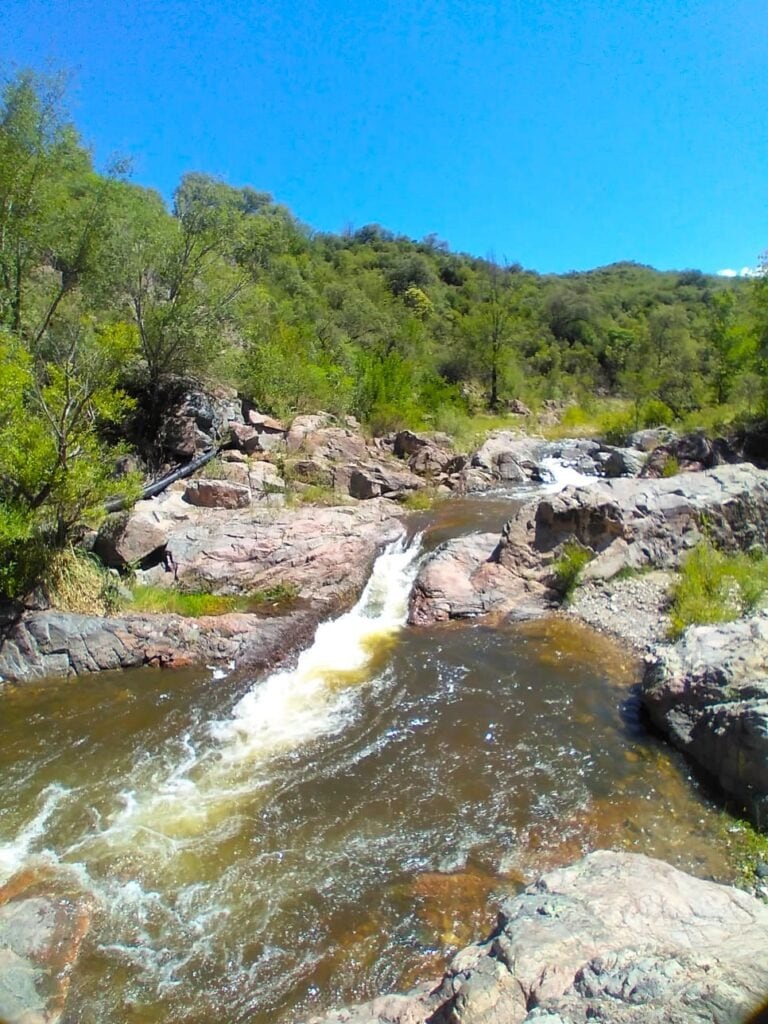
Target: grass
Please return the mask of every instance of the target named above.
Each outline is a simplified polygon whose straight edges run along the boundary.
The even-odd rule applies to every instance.
[[[106,615],[116,611],[119,606],[117,581],[94,556],[69,546],[50,555],[41,582],[41,586],[52,606],[59,610],[81,614]]]
[[[268,607],[273,610],[290,606],[298,597],[298,589],[292,584],[280,583],[246,595],[218,595],[202,592],[187,592],[149,585],[137,586],[134,590],[130,610],[139,612],[175,614],[186,617],[216,616],[234,612],[254,612],[263,611]]]
[[[719,550],[706,538],[696,546],[683,561],[678,579],[673,588],[671,610],[671,636],[678,637],[689,625],[718,623],[732,621],[752,611],[760,605],[768,589],[768,556],[762,551],[746,553],[727,554]]]
[[[569,540],[564,543],[560,554],[553,563],[553,574],[557,588],[563,595],[564,600],[568,600],[577,586],[584,568],[593,557],[593,552],[575,540]]]
[[[399,498],[400,504],[409,511],[427,511],[433,507],[440,497],[436,489],[427,487],[422,489],[408,492]]]

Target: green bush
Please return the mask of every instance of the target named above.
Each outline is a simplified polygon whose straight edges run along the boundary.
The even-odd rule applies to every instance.
[[[761,602],[768,588],[768,557],[763,552],[728,554],[721,552],[708,540],[704,540],[693,549],[682,563],[679,577],[673,588],[670,614],[672,637],[678,636],[690,625],[731,621],[755,609]]]
[[[560,555],[556,559],[553,565],[553,574],[556,586],[566,600],[570,597],[578,583],[584,568],[593,557],[593,552],[576,540],[569,540],[563,544]]]

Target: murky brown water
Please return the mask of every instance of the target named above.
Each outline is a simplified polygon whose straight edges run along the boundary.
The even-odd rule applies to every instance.
[[[643,731],[631,690],[639,668],[612,643],[562,619],[507,625],[462,624],[420,631],[399,628],[412,565],[407,552],[385,561],[363,607],[321,637],[301,671],[254,683],[240,676],[215,680],[210,672],[131,672],[5,691],[0,729],[0,881],[22,863],[50,863],[98,898],[97,916],[74,975],[65,1023],[261,1024],[296,1021],[326,1005],[355,1001],[438,974],[446,954],[487,930],[498,899],[552,865],[565,863],[598,846],[656,854],[699,875],[728,879],[729,867],[719,839],[721,817],[698,792],[680,759]],[[430,541],[465,530],[478,505],[443,505]],[[498,526],[510,509],[509,499],[490,498],[481,505],[482,529]]]

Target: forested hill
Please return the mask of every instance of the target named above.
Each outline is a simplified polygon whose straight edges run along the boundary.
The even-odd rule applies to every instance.
[[[314,232],[265,192],[233,187],[199,172],[183,176],[169,210],[159,195],[132,182],[118,165],[110,175],[97,173],[75,127],[66,119],[59,82],[23,72],[6,85],[0,107],[0,539],[42,530],[60,537],[114,489],[112,447],[124,440],[150,446],[165,381],[180,375],[230,385],[267,413],[317,410],[355,414],[377,432],[401,425],[449,426],[451,417],[518,398],[535,407],[549,398],[593,402],[596,396],[624,396],[644,421],[677,418],[705,404],[737,401],[751,407],[762,397],[763,282],[731,281],[689,270],[661,273],[628,261],[581,274],[541,275],[518,266],[456,253],[433,235],[417,242],[372,225],[339,235]]]

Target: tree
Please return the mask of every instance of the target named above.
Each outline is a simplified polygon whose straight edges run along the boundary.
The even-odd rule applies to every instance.
[[[531,313],[530,305],[531,289],[523,276],[509,269],[490,264],[488,275],[479,281],[479,290],[474,307],[464,320],[464,335],[470,347],[470,362],[488,383],[488,404],[491,409],[497,409],[500,403],[500,392],[513,367],[515,353]]]

